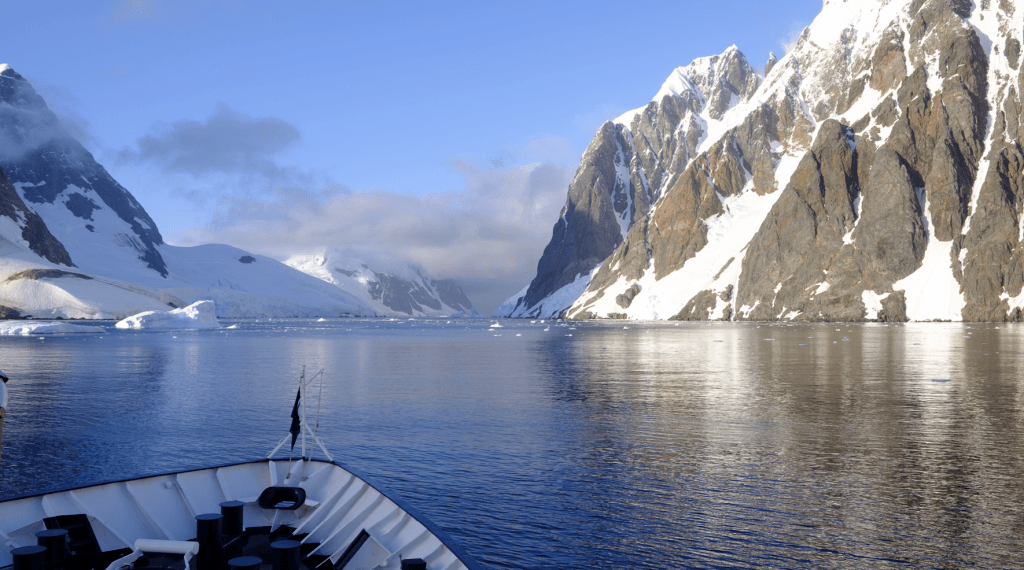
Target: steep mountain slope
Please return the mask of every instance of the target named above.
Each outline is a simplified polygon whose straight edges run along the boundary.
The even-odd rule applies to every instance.
[[[437,280],[426,278],[417,270],[410,267],[400,274],[375,271],[361,261],[325,252],[315,254],[294,256],[285,261],[287,265],[333,285],[342,290],[348,292],[382,316],[405,316],[430,317],[469,316],[477,314],[471,303],[459,285],[451,279]]]
[[[675,71],[649,105],[604,125],[589,146],[532,284],[497,311],[504,316],[622,317],[650,319],[851,320],[1021,320],[1024,303],[1024,225],[1024,157],[1018,140],[1021,118],[1020,48],[1024,26],[1024,0],[992,0],[825,0],[821,13],[782,60],[770,58],[762,81],[735,47]]]
[[[183,248],[164,244],[156,225],[141,205],[67,131],[28,82],[7,65],[0,65],[0,318],[27,316],[43,318],[122,318],[137,312],[181,307],[202,299],[215,300],[218,317],[249,317],[372,316],[377,313],[350,294],[274,260],[220,244]]]
[[[81,144],[67,133],[57,117],[25,79],[7,65],[0,65],[0,166],[23,199],[53,228],[73,259],[116,256],[132,260],[122,278],[129,277],[135,265],[163,276],[167,275],[166,265],[156,248],[163,240],[152,219],[128,191],[118,184]]]

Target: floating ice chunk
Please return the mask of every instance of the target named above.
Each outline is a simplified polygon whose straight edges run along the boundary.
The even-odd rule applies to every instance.
[[[229,329],[237,329],[239,325],[235,324],[227,327],[225,328]]]
[[[61,322],[45,322],[8,321],[4,322],[0,322],[0,335],[10,336],[19,335],[26,336],[48,334],[89,333],[102,333],[107,332],[102,327],[77,325]]]
[[[221,328],[220,324],[216,319],[214,301],[204,300],[192,304],[187,307],[170,311],[148,311],[131,316],[116,323],[116,328],[123,329],[163,329],[167,330]]]
[[[931,381],[935,382],[939,382],[942,383],[949,382],[952,380],[950,379],[934,379]]]
[[[490,328],[503,328],[501,324],[499,323],[494,323],[490,325]]]
[[[316,321],[319,322],[324,322],[327,320],[324,318],[320,318]]]
[[[522,335],[517,333],[516,335],[517,337],[521,337]]]

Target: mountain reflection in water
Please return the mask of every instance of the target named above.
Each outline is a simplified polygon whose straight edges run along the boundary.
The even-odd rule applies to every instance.
[[[336,456],[409,501],[450,533],[485,566],[494,568],[851,567],[961,568],[966,566],[1024,568],[1018,546],[1024,537],[1024,423],[1024,327],[1014,325],[650,324],[502,321],[503,328],[489,328],[491,321],[282,320],[240,323],[238,330],[143,332],[110,331],[102,335],[0,339],[0,367],[12,378],[0,479],[0,497],[260,457],[287,429],[294,381],[302,365],[326,371],[319,432]]]

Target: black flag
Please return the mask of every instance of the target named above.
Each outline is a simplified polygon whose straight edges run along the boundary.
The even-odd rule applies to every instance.
[[[292,438],[291,448],[293,450],[298,436],[300,432],[300,423],[299,406],[301,394],[301,387],[297,393],[295,403],[291,414],[292,420],[290,431]]]

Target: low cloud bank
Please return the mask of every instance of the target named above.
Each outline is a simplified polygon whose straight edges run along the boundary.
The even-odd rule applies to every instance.
[[[561,160],[564,146],[547,138],[503,152],[503,157],[486,161],[466,158],[453,161],[450,166],[466,180],[463,188],[446,192],[417,195],[380,190],[355,191],[338,182],[278,163],[277,155],[300,139],[297,128],[276,117],[252,118],[221,105],[207,121],[182,121],[159,127],[120,154],[121,161],[156,166],[169,175],[186,175],[199,182],[216,181],[194,196],[196,206],[213,213],[207,222],[164,236],[175,245],[225,243],[282,260],[294,254],[328,250],[360,258],[376,269],[389,270],[412,264],[431,277],[458,279],[479,312],[489,312],[533,279],[537,263],[563,204],[575,167],[543,158],[547,148]],[[535,162],[506,166],[526,155]]]

